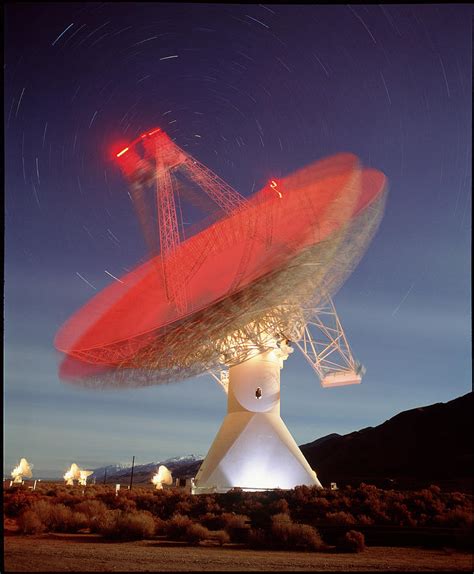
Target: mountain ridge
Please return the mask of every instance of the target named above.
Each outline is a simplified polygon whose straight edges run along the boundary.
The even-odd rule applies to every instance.
[[[450,488],[472,490],[471,468],[472,464],[472,419],[472,392],[451,400],[402,411],[379,425],[366,427],[343,435],[331,433],[299,447],[325,487],[332,481],[340,485],[350,484],[355,485],[365,482],[387,487],[396,485],[401,488],[415,488],[437,484]],[[134,466],[134,483],[148,483],[160,464],[167,466],[175,478],[194,477],[202,462],[200,455],[187,455]],[[131,466],[112,472],[107,471],[107,480],[130,480]],[[99,481],[104,479],[104,468],[94,470],[92,477]]]

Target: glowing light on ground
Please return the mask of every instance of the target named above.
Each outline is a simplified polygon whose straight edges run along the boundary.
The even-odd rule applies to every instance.
[[[64,479],[67,485],[73,485],[76,483],[82,486],[86,486],[87,482],[87,478],[93,473],[93,471],[80,469],[76,463],[73,463],[68,471],[64,475]]]
[[[24,478],[32,478],[32,467],[25,458],[21,458],[19,465],[12,470],[11,474],[14,483],[21,483]]]
[[[168,468],[164,465],[160,465],[156,474],[152,477],[151,481],[155,486],[157,490],[163,489],[163,485],[172,485],[172,475]]]

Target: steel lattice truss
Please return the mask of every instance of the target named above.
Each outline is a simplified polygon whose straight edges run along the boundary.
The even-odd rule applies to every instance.
[[[329,387],[342,386],[360,383],[366,369],[354,358],[333,301],[331,297],[327,297],[318,308],[303,310],[302,315],[312,316],[303,326],[301,337],[293,341],[279,338],[277,333],[272,339],[275,347],[279,346],[282,340],[290,344],[294,342],[316,373],[323,387]],[[228,369],[212,369],[207,372],[223,389],[227,393],[229,378]],[[271,340],[266,342],[271,345]],[[296,337],[298,332],[294,331]]]
[[[247,200],[213,172],[179,147],[161,129],[146,133],[134,142],[126,149],[120,164],[122,170],[129,181],[144,233],[152,253],[156,252],[156,231],[146,210],[144,199],[148,187],[155,186],[156,208],[158,215],[158,227],[163,279],[168,300],[174,303],[180,313],[185,313],[188,309],[186,285],[191,275],[185,273],[187,266],[183,265],[178,256],[178,248],[183,238],[180,233],[175,197],[177,192],[176,171],[182,172],[215,202],[225,214],[229,214],[246,205]],[[202,249],[197,255],[194,266],[199,267],[199,260],[205,256],[207,249]]]
[[[359,362],[355,360],[336,310],[332,299],[328,297],[324,305],[314,310],[312,314],[312,319],[307,322],[301,340],[295,342],[298,347],[317,374],[323,387],[332,387],[360,383],[365,369]]]
[[[353,358],[331,298],[358,263],[375,232],[382,216],[385,199],[383,175],[370,173],[367,186],[374,188],[370,202],[361,199],[366,191],[362,169],[352,156],[337,156],[307,167],[286,178],[275,193],[276,181],[247,200],[215,174],[177,146],[159,129],[144,135],[119,154],[121,169],[129,181],[135,208],[153,258],[121,281],[123,285],[112,285],[111,295],[104,294],[65,328],[65,343],[57,347],[68,355],[67,379],[91,387],[114,386],[143,386],[172,382],[209,372],[226,389],[226,370],[285,341],[296,343],[326,387],[360,381],[361,369]],[[177,212],[176,194],[183,176],[192,182],[220,208],[223,217],[203,231],[187,238],[183,236]],[[115,336],[117,328],[133,324],[130,313],[140,322],[141,304],[154,314],[155,290],[164,284],[164,293],[169,305],[167,312],[174,320],[121,337]],[[199,285],[204,289],[216,266],[224,268],[228,255],[237,246],[244,246],[232,262],[231,279],[220,295],[208,304],[200,306],[190,294]],[[99,339],[103,328],[111,333],[101,342],[83,343]],[[147,203],[150,196],[154,198],[153,210]],[[155,280],[150,273],[154,270],[161,277]],[[75,334],[76,324],[85,334]],[[130,305],[121,307],[121,301],[128,301]]]

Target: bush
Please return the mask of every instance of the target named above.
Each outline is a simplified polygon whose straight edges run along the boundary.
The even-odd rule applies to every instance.
[[[18,517],[22,512],[30,507],[34,499],[30,493],[25,491],[20,490],[15,488],[13,494],[8,493],[5,497],[4,504],[4,511],[7,517]]]
[[[362,526],[369,526],[374,524],[374,520],[368,516],[364,514],[360,514],[362,515],[358,515],[357,519],[357,523]]]
[[[45,527],[41,520],[35,512],[31,510],[25,510],[20,515],[18,519],[18,523],[20,530],[23,534],[37,534],[45,531]]]
[[[99,529],[98,525],[101,517],[103,517],[108,510],[105,504],[98,500],[91,499],[83,501],[75,506],[74,510],[81,513],[86,516],[87,522],[89,528],[92,533],[98,533]]]
[[[360,531],[350,530],[342,537],[338,541],[336,546],[336,550],[340,552],[350,552],[357,553],[362,552],[365,548],[365,540],[364,536]]]
[[[220,516],[224,524],[224,529],[241,528],[246,528],[248,525],[249,518],[245,515],[230,513],[224,513]]]
[[[159,535],[166,534],[166,529],[167,525],[166,521],[158,517],[153,515],[153,518],[155,526],[155,534]]]
[[[296,546],[302,546],[305,550],[314,551],[320,551],[324,549],[325,545],[318,531],[313,527],[309,525],[305,524],[293,524],[294,536],[295,537],[294,541]]]
[[[185,534],[185,540],[193,545],[198,545],[202,541],[208,539],[210,536],[210,531],[202,525],[191,523],[187,528]]]
[[[228,533],[224,530],[218,530],[211,533],[214,540],[221,546],[230,542],[230,537]]]
[[[52,505],[49,523],[49,530],[56,532],[76,532],[85,527],[88,523],[86,515],[78,512],[74,512],[69,508],[62,504]]]
[[[224,520],[222,519],[222,515],[217,516],[213,513],[209,512],[204,513],[206,514],[200,516],[200,523],[206,527],[211,530],[219,530],[223,528],[224,524]]]
[[[341,511],[339,512],[332,512],[326,514],[327,520],[332,524],[342,526],[350,526],[355,525],[356,521],[352,515],[347,512]]]
[[[187,528],[193,524],[191,519],[187,516],[178,514],[176,514],[166,523],[165,530],[167,535],[169,539],[176,540],[181,540],[185,539]]]
[[[287,501],[283,498],[282,498],[273,502],[269,505],[269,509],[270,513],[274,514],[278,513],[289,514],[289,506]]]
[[[105,538],[114,539],[136,540],[150,538],[155,534],[155,522],[152,515],[146,511],[126,512],[119,510],[112,511],[108,511],[98,518],[98,530]]]
[[[152,516],[145,511],[127,513],[121,512],[117,521],[117,525],[121,532],[121,538],[132,539],[134,540],[151,538],[155,533],[155,522]]]
[[[291,550],[298,550],[319,551],[326,548],[317,530],[310,525],[304,524],[293,523],[289,515],[284,513],[280,513],[272,517],[272,524],[270,530],[259,529],[255,529],[250,532],[248,541],[250,546],[254,548],[269,548]]]
[[[31,510],[34,511],[44,526],[48,527],[51,525],[51,520],[52,510],[54,505],[44,500],[39,500],[32,505]]]
[[[255,549],[265,548],[269,547],[269,543],[268,538],[264,529],[257,528],[259,529],[251,529],[249,533],[248,539],[248,543],[251,548],[257,548]]]
[[[230,538],[233,542],[246,542],[250,528],[249,523],[248,525],[249,520],[248,516],[239,514],[227,513],[223,513],[221,517],[223,525],[223,529],[229,534]]]
[[[441,525],[451,527],[467,527],[472,528],[473,522],[473,515],[470,511],[462,509],[454,509],[446,511],[446,512],[435,517],[435,522]]]
[[[31,510],[36,516],[42,525],[44,530],[55,532],[68,532],[73,533],[88,526],[88,519],[85,513],[79,512],[75,512],[69,508],[62,504],[52,504],[43,500],[39,500],[32,505]],[[33,520],[31,516],[27,520]]]
[[[280,549],[294,550],[301,549],[315,551],[321,550],[324,545],[322,540],[317,530],[310,525],[293,523],[289,518],[285,519],[272,520],[271,535],[272,538],[271,545]],[[286,515],[275,515],[278,516],[288,516]]]
[[[78,512],[85,514],[89,520],[91,520],[108,511],[106,506],[103,502],[94,499],[90,499],[81,502],[75,505],[74,509]]]

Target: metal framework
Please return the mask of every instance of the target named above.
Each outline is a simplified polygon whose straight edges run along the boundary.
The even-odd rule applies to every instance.
[[[365,369],[359,362],[355,360],[336,310],[332,300],[329,296],[322,306],[314,310],[313,317],[305,326],[301,340],[296,342],[297,346],[319,377],[323,387],[343,386],[360,383]]]
[[[303,327],[300,339],[292,341],[282,338],[282,334],[274,334],[274,346],[284,346],[290,343],[294,342],[316,373],[323,387],[327,388],[339,386],[344,386],[360,383],[365,372],[365,368],[354,357],[335,307],[332,297],[326,297],[323,303],[315,309],[303,309],[300,317],[307,316],[313,317]],[[227,369],[210,369],[208,373],[223,389],[227,394],[228,388],[229,374]],[[267,347],[270,342],[266,341]]]
[[[208,373],[222,388],[226,394],[228,393],[229,377],[229,373],[227,369],[223,369],[219,371],[216,369],[209,369]]]
[[[231,368],[288,341],[296,343],[319,377],[323,387],[359,383],[364,369],[354,359],[330,296],[334,294],[354,268],[374,234],[382,216],[385,198],[385,177],[374,169],[363,170],[355,156],[343,154],[312,164],[277,182],[273,181],[246,200],[215,174],[177,146],[165,133],[158,129],[144,134],[117,155],[120,167],[130,184],[131,196],[153,257],[128,273],[120,283],[110,285],[68,321],[55,338],[57,348],[68,355],[61,367],[61,378],[92,387],[145,386],[175,381],[209,372],[225,391],[227,377],[222,367]],[[185,236],[179,198],[183,176],[189,192],[201,191],[218,207],[217,218],[200,231]]]
[[[180,148],[159,128],[142,135],[123,150],[117,154],[122,171],[130,181],[137,212],[144,231],[145,237],[152,251],[155,251],[156,228],[150,225],[144,205],[146,188],[154,184],[155,192],[163,278],[168,301],[173,302],[180,314],[185,314],[188,309],[186,285],[193,273],[198,269],[206,254],[205,247],[195,254],[194,261],[184,265],[177,255],[178,248],[184,237],[180,237],[178,215],[175,199],[177,189],[174,173],[177,169],[198,186],[224,213],[229,214],[247,205],[247,200],[216,174]],[[246,266],[243,260],[241,267]]]

